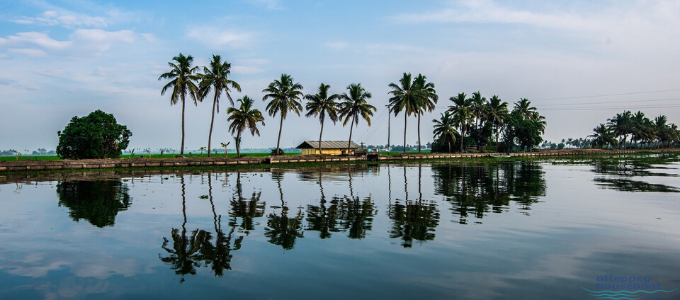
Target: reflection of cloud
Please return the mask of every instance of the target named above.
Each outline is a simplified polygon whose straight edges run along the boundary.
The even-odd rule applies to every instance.
[[[5,260],[0,263],[0,268],[13,275],[24,276],[38,278],[46,276],[48,272],[65,268],[69,268],[76,277],[105,279],[116,274],[128,277],[145,272],[140,264],[134,259],[130,258],[122,259],[103,254],[91,253],[87,253],[87,255],[80,254],[53,252],[33,252],[25,254],[23,258],[16,260]]]
[[[45,11],[39,17],[23,17],[11,21],[18,24],[28,25],[51,26],[78,27],[78,26],[95,27],[99,28],[107,26],[107,23],[103,17],[93,17],[81,14],[77,14],[72,12]]]
[[[129,30],[113,31],[107,31],[99,29],[78,29],[69,35],[69,39],[65,41],[61,41],[51,38],[48,34],[40,32],[21,32],[5,38],[0,38],[0,48],[5,48],[12,52],[32,56],[45,56],[49,54],[76,55],[97,55],[110,49],[113,45],[123,43],[134,43],[137,37],[135,33]]]
[[[213,48],[222,48],[226,47],[231,48],[236,48],[245,46],[249,44],[254,34],[246,32],[239,32],[232,30],[222,30],[215,27],[207,26],[203,27],[198,27],[190,29],[187,33],[187,37],[205,44]]]

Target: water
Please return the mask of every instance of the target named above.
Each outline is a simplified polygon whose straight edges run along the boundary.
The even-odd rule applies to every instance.
[[[680,239],[679,164],[672,159],[667,163],[610,163],[558,164],[548,163],[363,165],[303,170],[273,170],[269,172],[211,172],[81,180],[43,181],[2,184],[0,193],[0,299],[192,299],[213,298],[252,299],[599,299],[582,288],[594,290],[608,278],[623,276],[645,277],[665,291],[680,287]],[[659,294],[661,299],[680,299],[680,291]]]

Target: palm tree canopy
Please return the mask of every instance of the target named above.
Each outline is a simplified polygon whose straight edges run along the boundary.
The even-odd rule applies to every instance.
[[[280,79],[274,81],[262,92],[266,93],[263,97],[263,101],[271,99],[266,108],[269,115],[273,117],[279,112],[284,120],[286,118],[289,111],[295,112],[299,116],[303,108],[300,100],[303,96],[302,91],[303,87],[300,83],[295,83],[293,78],[287,74],[282,74]]]
[[[359,117],[362,117],[370,127],[371,123],[371,118],[370,118],[377,109],[366,101],[372,97],[371,93],[367,92],[360,84],[350,84],[347,88],[348,92],[343,94],[341,98],[345,101],[340,104],[340,119],[344,119],[343,126],[354,120],[357,125],[359,122]]]
[[[202,99],[200,96],[199,89],[195,83],[201,77],[196,72],[198,71],[199,67],[192,67],[193,59],[192,55],[185,56],[181,53],[172,59],[172,61],[167,64],[171,67],[171,71],[161,74],[158,80],[167,79],[171,80],[161,89],[161,95],[165,94],[167,90],[172,89],[171,100],[171,105],[176,105],[180,99],[188,93],[193,100],[195,105]]]
[[[538,112],[537,111],[536,107],[531,106],[531,102],[527,99],[523,98],[519,100],[521,101],[516,102],[514,108],[514,110],[520,112],[524,119],[533,120],[537,120],[534,118],[538,116],[534,113]]]
[[[232,134],[240,133],[250,128],[251,135],[256,135],[260,136],[259,130],[256,123],[260,122],[264,127],[264,118],[260,111],[252,108],[254,100],[245,95],[243,98],[236,100],[241,104],[237,107],[231,107],[227,109],[228,116],[227,120],[231,122],[229,129]]]
[[[473,113],[477,119],[481,119],[485,114],[485,108],[487,103],[487,99],[484,97],[482,97],[481,93],[478,91],[473,93],[471,98],[470,99],[471,104]]]
[[[454,119],[450,112],[446,111],[440,115],[441,116],[439,120],[435,119],[432,120],[434,124],[434,128],[433,133],[435,139],[441,137],[451,137],[454,142],[456,140],[455,135],[460,133],[454,128],[455,124]]]
[[[450,101],[451,101],[455,104],[450,106],[449,107],[449,111],[451,111],[455,115],[457,111],[462,108],[469,108],[471,105],[471,100],[466,97],[468,96],[464,93],[460,93],[456,96],[452,97],[450,97]]]
[[[328,93],[330,86],[323,83],[321,83],[318,90],[317,94],[311,94],[304,96],[307,101],[305,109],[307,110],[306,117],[319,116],[320,123],[324,122],[326,115],[330,118],[333,123],[337,122],[339,106],[337,100],[341,99],[341,95],[336,94],[330,95]]]
[[[419,74],[414,80],[413,85],[414,91],[416,95],[418,102],[417,109],[418,113],[422,113],[426,111],[432,111],[436,108],[436,104],[438,101],[438,96],[436,92],[434,83],[430,82],[427,82],[426,76]]]
[[[230,93],[230,87],[241,93],[241,88],[238,83],[229,79],[231,72],[231,64],[227,62],[221,62],[221,55],[213,55],[212,59],[210,63],[210,67],[204,67],[203,72],[200,76],[200,94],[201,98],[205,98],[214,88],[216,94],[215,97],[217,105],[217,110],[219,113],[219,98],[223,90],[233,107],[234,103]]]
[[[408,115],[416,113],[419,111],[418,101],[419,101],[417,93],[415,92],[416,88],[413,84],[411,73],[403,73],[403,77],[399,81],[399,85],[392,83],[388,85],[392,90],[387,93],[393,96],[388,100],[391,108],[395,115],[403,111]]]
[[[504,124],[506,118],[509,113],[508,108],[508,103],[502,101],[496,94],[490,98],[488,105],[487,114],[487,118],[496,126]]]

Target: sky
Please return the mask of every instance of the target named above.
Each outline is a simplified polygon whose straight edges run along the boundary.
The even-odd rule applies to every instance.
[[[0,149],[56,149],[58,134],[73,116],[83,116],[98,109],[112,114],[132,131],[131,148],[179,148],[181,140],[181,106],[171,106],[169,95],[162,96],[159,75],[169,70],[168,63],[177,54],[192,55],[196,66],[206,66],[214,53],[232,64],[232,80],[239,82],[243,92],[232,92],[235,100],[247,95],[257,101],[255,107],[264,112],[263,89],[284,72],[304,86],[304,94],[315,93],[320,83],[330,84],[332,93],[343,93],[350,83],[360,83],[373,95],[369,102],[378,108],[370,128],[363,120],[354,131],[353,141],[371,144],[387,144],[387,123],[388,83],[397,82],[404,72],[425,75],[435,86],[440,99],[435,111],[422,116],[422,143],[432,141],[431,121],[447,109],[450,96],[478,91],[488,98],[495,95],[512,104],[522,98],[528,98],[548,120],[545,139],[553,141],[588,136],[597,125],[622,110],[642,110],[650,119],[664,113],[671,123],[680,123],[680,1],[629,0],[595,1],[494,1],[490,0],[446,1],[314,1],[300,0],[168,1],[0,0]],[[186,146],[192,150],[207,145],[212,99],[212,95],[201,103],[186,106]],[[294,147],[305,140],[318,140],[319,119],[291,116],[283,122],[282,147]],[[259,137],[244,136],[242,148],[275,148],[279,119],[267,116]],[[225,113],[229,103],[223,98],[213,134],[213,149],[221,142],[232,141]],[[324,129],[324,140],[347,140],[350,128],[328,122]],[[403,144],[404,118],[400,115],[391,119],[392,144]],[[407,144],[417,143],[417,121],[414,116],[407,120]]]

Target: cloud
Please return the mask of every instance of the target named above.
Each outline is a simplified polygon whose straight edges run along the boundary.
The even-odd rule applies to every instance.
[[[50,26],[63,26],[68,28],[79,27],[89,27],[102,28],[108,25],[104,17],[93,17],[81,14],[65,11],[62,12],[49,10],[44,12],[39,17],[23,17],[10,21],[19,24],[27,25]]]
[[[134,43],[137,38],[137,34],[130,30],[112,31],[107,31],[99,29],[78,29],[69,35],[69,39],[64,41],[55,40],[46,33],[42,32],[21,32],[5,38],[0,38],[0,48],[6,48],[9,52],[31,56],[46,56],[52,54],[56,54],[68,56],[75,55],[99,55],[108,50],[115,44],[129,44]]]
[[[190,29],[187,33],[187,37],[200,42],[214,49],[231,48],[238,48],[246,46],[252,41],[253,34],[246,32],[239,32],[228,30],[220,30],[214,27],[205,26],[203,27],[198,27]]]
[[[323,45],[325,46],[332,49],[337,50],[341,50],[345,49],[349,47],[349,44],[345,42],[328,42]]]
[[[265,6],[267,9],[272,10],[278,10],[283,9],[282,4],[281,6],[280,0],[251,0],[251,2],[256,4]]]
[[[236,65],[232,67],[232,69],[233,73],[238,74],[255,74],[264,72],[264,70],[258,67],[250,66],[242,66]]]

